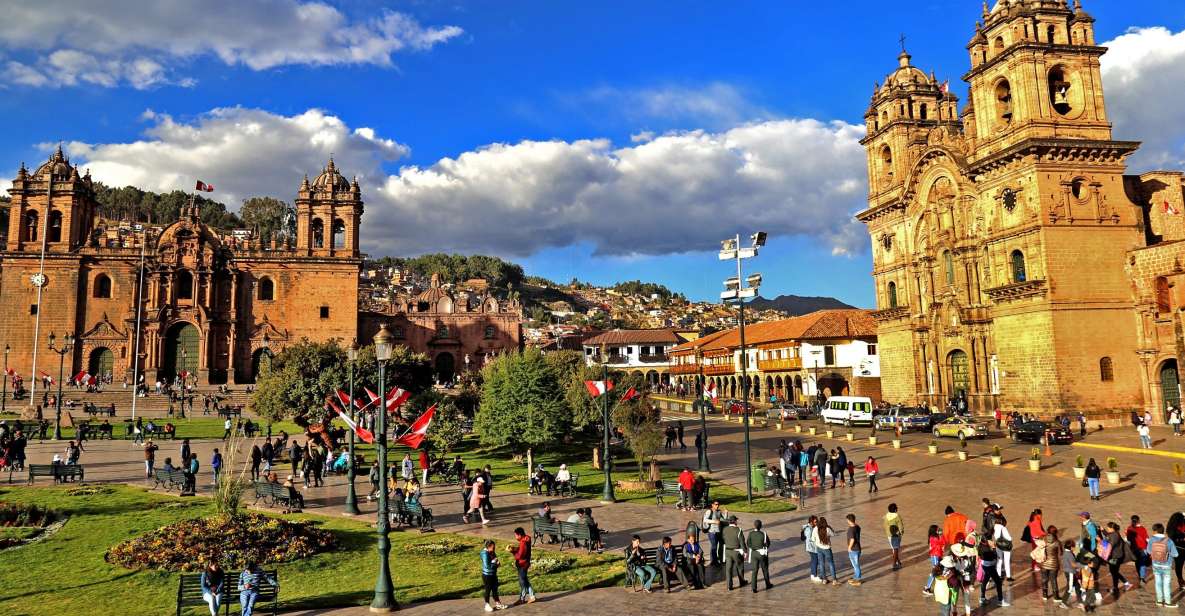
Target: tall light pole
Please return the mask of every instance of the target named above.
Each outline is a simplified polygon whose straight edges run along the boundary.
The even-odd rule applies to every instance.
[[[262,338],[262,343],[261,348],[263,349],[263,353],[261,359],[267,362],[267,366],[270,370],[272,362],[272,353],[270,349],[270,336],[265,332]],[[267,437],[270,438],[272,430],[272,424],[269,418],[267,426]],[[258,368],[256,368],[256,369],[258,373]]]
[[[148,236],[146,227],[140,238],[141,248],[140,263],[138,276],[137,293],[135,305],[136,313],[135,338],[133,360],[133,391],[131,403],[131,418],[134,423],[136,416],[140,369],[140,354],[143,290],[146,250],[147,236]]]
[[[743,412],[745,455],[745,469],[747,502],[752,504],[752,477],[750,439],[750,426],[747,372],[748,358],[745,340],[745,325],[744,308],[745,300],[755,297],[762,280],[761,274],[751,274],[742,282],[742,260],[757,256],[759,249],[765,244],[767,235],[764,231],[751,234],[752,246],[745,248],[740,248],[740,235],[723,241],[719,257],[721,261],[734,260],[736,267],[736,277],[724,280],[725,291],[721,292],[721,299],[726,303],[731,300],[736,301],[739,313],[739,337],[741,357],[741,381]]]
[[[0,413],[6,412],[7,384],[9,380],[8,369],[8,359],[11,348],[6,342],[4,350],[4,373],[2,387],[2,393],[0,393]]]
[[[819,386],[819,357],[824,351],[820,348],[811,349],[811,353],[814,359],[815,376],[814,381],[814,387],[815,391],[814,393],[815,403],[821,403],[821,390]]]
[[[348,445],[348,465],[347,469],[348,489],[345,501],[345,513],[351,515],[360,515],[356,500],[354,459],[355,437],[355,431],[350,429]],[[347,349],[347,356],[349,364],[349,412],[352,420],[357,421],[357,417],[355,413],[354,394],[354,369],[358,353],[358,346],[356,338]]]
[[[700,433],[701,445],[699,452],[699,469],[711,473],[707,449],[708,445],[708,433],[706,427],[706,410],[707,402],[704,397],[703,392],[706,385],[703,369],[703,360],[702,353],[698,351],[693,351],[697,361],[699,376],[696,392],[698,397],[695,403],[699,406],[700,422],[701,429]]]
[[[604,473],[604,482],[601,502],[607,504],[616,502],[611,473],[612,464],[610,448],[610,421],[608,397],[608,390],[601,395],[603,416],[603,446],[602,465]],[[606,363],[602,363],[603,373],[602,378],[603,382],[608,383],[608,372]]]
[[[387,449],[386,445],[387,433],[386,419],[385,364],[392,358],[393,344],[393,337],[386,324],[382,324],[378,333],[374,336],[375,352],[378,365],[378,385],[380,398],[378,412],[377,437],[377,459],[379,466],[378,516],[377,523],[379,566],[373,600],[370,608],[370,612],[388,613],[399,608],[394,596],[389,564],[390,543],[389,538],[389,522],[387,488]]]
[[[62,384],[64,376],[64,357],[73,350],[74,337],[68,333],[65,337],[65,344],[59,349],[55,347],[56,339],[55,334],[51,332],[48,337],[48,346],[50,350],[58,354],[60,359],[58,386],[58,392],[56,402],[56,414],[54,440],[61,440]]]

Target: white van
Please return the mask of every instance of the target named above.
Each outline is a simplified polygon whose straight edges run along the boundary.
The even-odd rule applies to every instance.
[[[871,425],[873,421],[873,405],[871,399],[867,397],[833,396],[827,400],[822,411],[821,416],[826,424],[838,423],[848,426],[860,424]]]

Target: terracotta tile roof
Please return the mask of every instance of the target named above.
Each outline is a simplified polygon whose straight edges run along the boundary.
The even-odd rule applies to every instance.
[[[618,329],[608,331],[586,340],[584,344],[591,346],[623,344],[674,344],[679,343],[681,339],[676,335],[672,329],[657,329],[625,330]]]
[[[726,331],[719,331],[701,337],[694,340],[688,341],[678,345],[668,350],[668,354],[690,351],[692,351],[711,343],[728,332]]]
[[[876,335],[876,324],[869,311],[858,309],[835,309],[820,311],[783,320],[762,322],[746,326],[746,345],[753,345],[796,340],[873,337]],[[735,328],[720,333],[700,348],[705,351],[715,349],[739,347],[740,342],[739,329]]]

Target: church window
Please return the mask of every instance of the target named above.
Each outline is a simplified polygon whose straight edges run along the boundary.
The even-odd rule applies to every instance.
[[[52,211],[49,216],[47,229],[48,233],[47,242],[60,242],[62,237],[62,213],[59,211]]]
[[[330,319],[330,310],[329,306],[321,306],[319,310],[319,315],[321,319]]]
[[[1109,382],[1114,380],[1113,367],[1112,358],[1105,356],[1099,360],[1100,381]]]
[[[105,274],[99,274],[94,281],[93,297],[98,298],[111,298],[112,292],[112,283],[110,277]]]
[[[1056,67],[1049,72],[1048,79],[1049,94],[1054,110],[1063,116],[1069,114],[1072,110],[1072,106],[1070,102],[1070,96],[1071,82],[1068,80],[1064,70],[1060,67]]]
[[[995,39],[994,46],[994,50],[997,54],[1001,52],[1005,49],[1005,44],[1004,39],[1001,35]]]
[[[1156,304],[1156,310],[1158,315],[1166,315],[1171,312],[1172,307],[1171,294],[1171,289],[1167,278],[1163,276],[1156,278],[1155,284]]]
[[[891,148],[886,144],[881,151],[882,166],[884,172],[887,177],[893,177],[892,163],[893,164]]]
[[[1015,250],[1010,254],[1012,271],[1013,282],[1017,283],[1024,282],[1027,280],[1025,261],[1023,253],[1019,250]]]
[[[273,301],[275,293],[275,286],[273,281],[269,277],[264,277],[259,281],[258,294],[258,299],[261,301]]]
[[[323,220],[319,219],[314,219],[312,223],[312,244],[314,248],[324,248],[324,235],[325,233]]]
[[[31,211],[26,213],[24,221],[24,241],[29,242],[38,241],[38,213]]]
[[[1073,196],[1077,199],[1081,199],[1082,197],[1084,182],[1081,178],[1075,178],[1071,183],[1071,192]]]
[[[997,85],[995,91],[997,117],[999,121],[1006,124],[1011,122],[1013,114],[1011,89],[1008,80],[1002,80]]]
[[[176,276],[176,295],[177,299],[190,300],[194,298],[194,280],[192,274],[186,270],[180,270]]]
[[[1056,43],[1055,36],[1056,30],[1054,26],[1050,25],[1047,29],[1047,41],[1051,44]]]
[[[889,308],[895,308],[898,306],[897,289],[895,282],[890,281],[887,285],[887,296]]]
[[[449,327],[445,324],[438,325],[436,334],[438,338],[448,338],[450,334]]]
[[[919,107],[920,119],[923,120],[928,119],[928,109],[927,104],[923,103]]]
[[[953,285],[955,281],[955,274],[954,269],[953,256],[950,251],[944,251],[943,256],[946,283],[949,285]]]
[[[484,339],[491,339],[495,338],[496,334],[496,328],[492,325],[487,325],[484,329]]]
[[[335,219],[333,225],[333,247],[338,249],[345,248],[346,238],[346,227],[342,219]]]

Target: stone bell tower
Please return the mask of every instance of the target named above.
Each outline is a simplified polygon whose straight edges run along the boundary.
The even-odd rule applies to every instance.
[[[337,169],[332,157],[321,173],[310,183],[307,176],[302,180],[295,202],[297,225],[296,249],[298,253],[307,256],[333,256],[357,258],[360,254],[358,239],[360,220],[363,210],[360,187],[356,178],[348,182]]]

